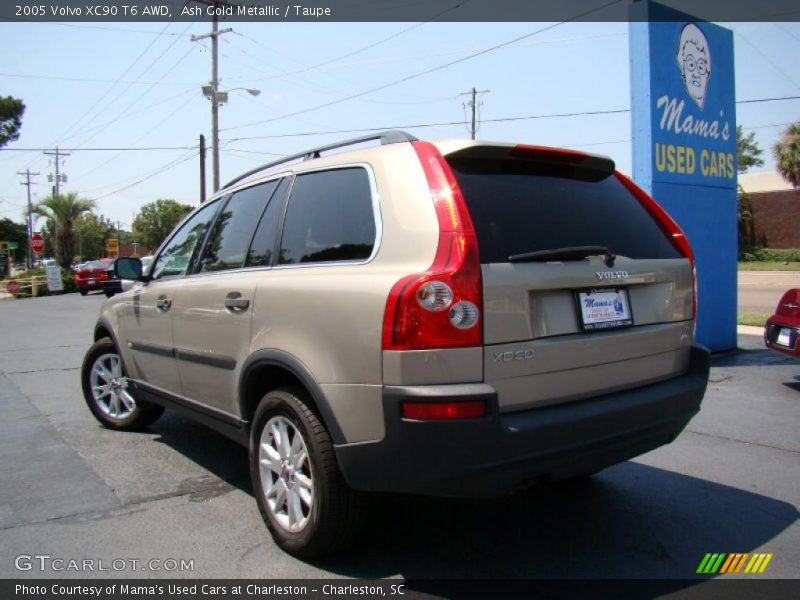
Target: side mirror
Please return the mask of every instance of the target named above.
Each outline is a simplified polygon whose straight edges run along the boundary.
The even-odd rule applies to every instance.
[[[143,267],[139,258],[122,257],[115,260],[113,266],[114,276],[119,279],[123,279],[139,281],[143,281]]]

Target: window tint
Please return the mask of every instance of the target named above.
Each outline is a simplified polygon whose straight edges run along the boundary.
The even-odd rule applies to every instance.
[[[283,201],[291,178],[284,178],[273,195],[258,225],[247,257],[246,266],[269,266],[272,262],[273,253],[275,246],[278,226],[283,206]]]
[[[275,180],[239,191],[234,193],[221,212],[215,223],[204,250],[200,265],[200,271],[216,271],[243,267],[247,249],[259,218],[263,211],[267,201],[278,185],[279,181]]]
[[[195,251],[204,238],[210,223],[219,207],[219,200],[205,206],[186,221],[160,254],[151,269],[152,278],[156,279],[169,276],[185,274],[190,264]]]
[[[279,259],[281,264],[340,261],[363,260],[371,256],[376,234],[369,179],[366,170],[362,168],[342,169],[304,174],[297,177],[290,197],[285,220]]]
[[[652,217],[613,175],[605,175],[527,161],[460,158],[449,161],[467,203],[477,235],[482,263],[507,262],[510,255],[566,247],[589,246],[606,246],[614,253],[636,259],[653,258],[678,258],[682,257]]]

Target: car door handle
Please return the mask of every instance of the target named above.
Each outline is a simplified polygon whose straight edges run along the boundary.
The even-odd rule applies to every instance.
[[[249,306],[250,300],[246,298],[242,298],[240,292],[231,292],[226,296],[225,303],[225,307],[236,312],[244,312]]]
[[[162,295],[158,297],[156,304],[157,309],[165,312],[169,310],[171,307],[172,302],[167,297]]]

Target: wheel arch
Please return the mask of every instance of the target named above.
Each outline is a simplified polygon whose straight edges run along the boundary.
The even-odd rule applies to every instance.
[[[255,352],[246,360],[240,373],[238,390],[239,410],[241,420],[249,427],[260,399],[269,391],[278,387],[297,386],[306,391],[312,408],[327,429],[334,444],[342,444],[346,442],[343,432],[326,396],[308,368],[296,357],[283,351],[274,349],[263,349]]]

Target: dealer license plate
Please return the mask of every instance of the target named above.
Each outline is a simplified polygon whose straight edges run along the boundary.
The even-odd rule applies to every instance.
[[[591,330],[608,329],[633,325],[633,321],[627,289],[622,288],[604,288],[578,292],[577,298],[582,326],[584,330]]]
[[[791,347],[791,333],[790,329],[782,328],[779,333],[776,343],[783,346],[787,347]]]
[[[93,279],[89,279],[87,283],[89,284],[87,285],[94,285],[96,282],[97,281]]]

